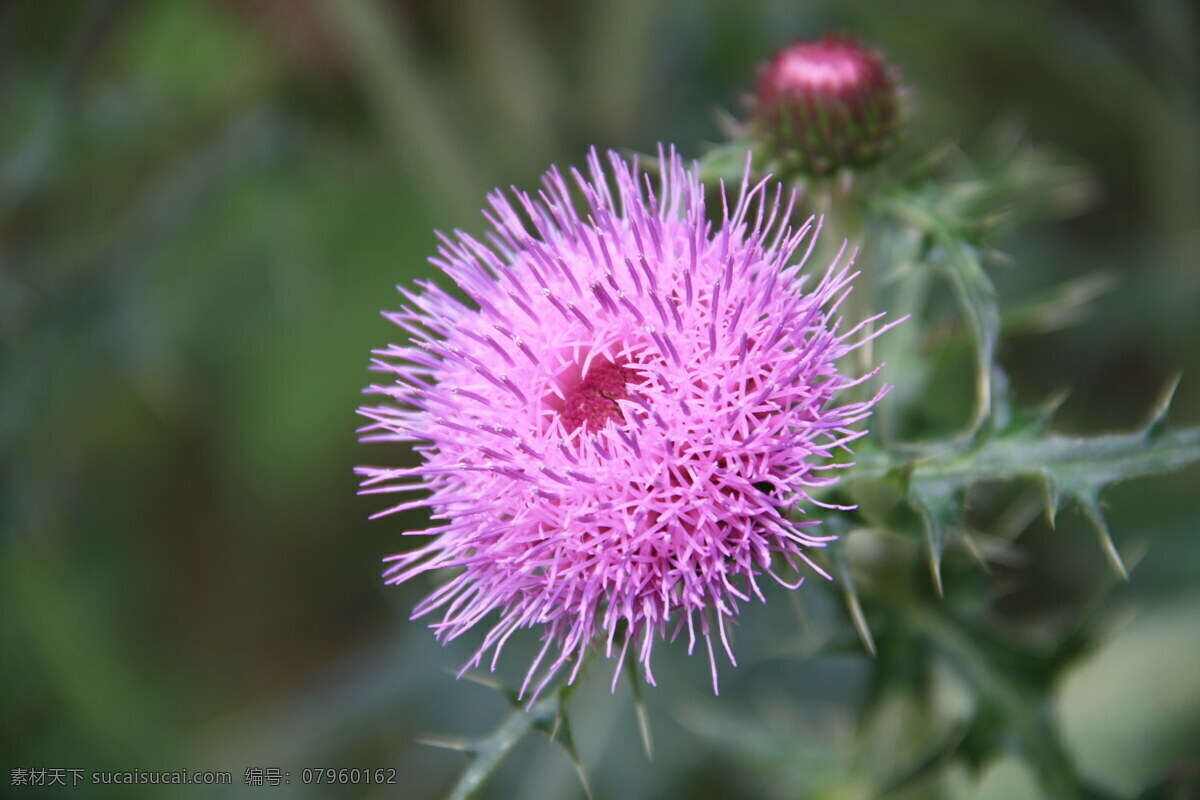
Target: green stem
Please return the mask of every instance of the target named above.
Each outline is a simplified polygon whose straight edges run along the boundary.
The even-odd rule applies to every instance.
[[[900,410],[909,407],[926,380],[930,366],[928,362],[917,355],[921,348],[922,323],[933,282],[931,272],[915,263],[919,256],[914,252],[906,266],[906,272],[897,280],[895,289],[888,299],[889,317],[897,319],[908,317],[907,321],[891,331],[880,340],[880,361],[892,365],[888,382],[895,382],[895,388],[889,402],[880,404],[875,411],[880,438],[885,442],[895,441],[900,435]]]
[[[930,639],[938,650],[956,666],[984,700],[1000,711],[1016,739],[1022,755],[1033,771],[1046,797],[1064,800],[1085,797],[1073,760],[1061,741],[1046,699],[1031,692],[992,660],[979,644],[946,613],[943,606],[935,606],[913,598],[897,604],[913,628]]]
[[[883,198],[877,207],[880,212],[925,235],[937,246],[940,252],[935,264],[946,277],[958,296],[963,312],[973,331],[975,342],[975,405],[967,427],[953,438],[960,441],[970,441],[993,414],[993,374],[1000,323],[999,311],[994,288],[982,265],[975,244],[967,240],[933,204],[902,193]]]
[[[845,264],[853,253],[864,246],[864,212],[860,198],[854,187],[843,185],[835,178],[828,178],[814,184],[811,189],[815,210],[824,215],[818,254],[824,256],[818,264],[822,267],[830,263],[845,245],[841,263]],[[856,259],[856,266],[861,272],[855,282],[854,288],[841,309],[848,323],[847,328],[870,316],[876,304],[874,275],[861,259]],[[864,374],[875,367],[872,342],[855,351],[854,366],[855,374]],[[864,386],[855,388],[853,400],[865,399],[868,389]],[[868,329],[863,335],[870,335]]]

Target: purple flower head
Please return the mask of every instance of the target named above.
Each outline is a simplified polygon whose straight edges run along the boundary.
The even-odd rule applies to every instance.
[[[653,642],[686,633],[689,651],[703,638],[717,685],[714,636],[735,665],[726,626],[760,590],[764,576],[795,589],[778,569],[821,571],[806,552],[830,541],[811,530],[818,522],[789,520],[788,509],[813,501],[808,489],[835,483],[828,458],[866,432],[854,430],[881,396],[837,406],[838,393],[863,381],[840,374],[837,361],[880,331],[864,335],[875,318],[847,327],[837,313],[854,277],[840,255],[820,279],[801,270],[817,236],[813,219],[793,230],[780,186],[743,180],[735,198],[722,195],[719,225],[707,218],[704,187],[673,151],[660,155],[660,176],[653,179],[611,152],[608,173],[594,150],[588,158],[589,175],[548,171],[536,196],[514,190],[513,201],[491,194],[488,245],[462,232],[444,238],[434,262],[473,302],[467,305],[431,283],[402,292],[409,304],[386,315],[406,333],[407,343],[376,351],[372,368],[388,379],[366,389],[384,402],[359,410],[371,422],[359,431],[364,441],[412,442],[424,463],[414,468],[359,468],[364,493],[418,493],[376,516],[427,506],[436,525],[413,533],[429,540],[414,550],[388,558],[387,581],[396,585],[433,570],[457,571],[416,607],[413,618],[434,615],[431,626],[442,640],[453,639],[486,620],[490,628],[465,671],[490,652],[492,669],[506,640],[521,628],[540,627],[544,645],[525,678],[522,695],[535,677],[534,697],[573,656],[574,676],[593,642],[620,663],[631,646],[650,683]]]

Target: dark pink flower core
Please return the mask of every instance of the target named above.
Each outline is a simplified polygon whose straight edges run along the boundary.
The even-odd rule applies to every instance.
[[[540,630],[544,646],[526,675],[534,696],[569,662],[577,672],[588,649],[600,649],[620,667],[631,647],[650,681],[653,643],[681,635],[707,649],[716,685],[716,648],[734,659],[728,629],[744,603],[765,599],[760,584],[768,579],[795,588],[794,572],[822,571],[809,554],[829,541],[796,515],[818,502],[808,492],[836,482],[834,456],[864,434],[860,426],[880,396],[838,403],[839,391],[868,379],[843,376],[837,362],[868,339],[871,320],[845,324],[839,312],[854,276],[845,262],[811,274],[802,268],[817,234],[813,219],[792,228],[793,199],[783,202],[779,186],[746,179],[710,213],[705,188],[674,152],[662,153],[653,178],[613,153],[606,167],[594,151],[585,172],[548,172],[538,193],[492,194],[487,243],[462,232],[445,237],[433,262],[457,282],[470,304],[428,282],[402,290],[407,304],[386,315],[401,328],[400,342],[376,351],[371,366],[383,378],[366,389],[380,401],[364,408],[363,441],[404,443],[422,462],[409,468],[360,467],[363,494],[415,494],[376,515],[428,508],[432,526],[408,532],[420,544],[388,559],[389,584],[433,574],[440,583],[415,609],[444,640],[488,628],[468,667],[495,660],[510,637],[525,628]]]
[[[564,386],[560,412],[563,425],[569,430],[573,431],[588,423],[594,431],[610,421],[620,422],[624,418],[617,401],[629,398],[626,385],[634,374],[630,369],[613,363],[604,358],[591,363],[587,376],[571,380],[569,385]]]
[[[799,42],[779,52],[772,60],[760,67],[754,107],[755,128],[786,166],[812,174],[827,174],[843,167],[866,166],[890,150],[898,123],[897,81],[881,55],[850,38],[827,36],[817,41]]]

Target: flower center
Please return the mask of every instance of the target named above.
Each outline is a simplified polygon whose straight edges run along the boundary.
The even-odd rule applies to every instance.
[[[575,430],[587,423],[594,429],[602,427],[609,421],[620,421],[624,418],[616,401],[629,397],[625,384],[634,376],[632,370],[602,358],[592,361],[586,375],[564,382],[560,417],[566,429]]]

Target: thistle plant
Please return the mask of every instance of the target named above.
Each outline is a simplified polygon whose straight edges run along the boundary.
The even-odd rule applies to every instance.
[[[458,287],[402,287],[404,306],[385,314],[402,330],[402,341],[376,351],[362,438],[414,448],[419,465],[361,467],[362,493],[403,495],[377,515],[426,507],[434,524],[412,533],[416,545],[386,559],[389,584],[437,576],[416,611],[443,641],[472,635],[479,644],[459,675],[495,667],[509,637],[530,634],[542,642],[520,688],[508,689],[514,714],[493,736],[462,746],[473,758],[453,796],[473,795],[527,731],[540,728],[562,744],[583,774],[567,715],[573,685],[594,652],[614,661],[613,687],[624,668],[633,684],[647,750],[650,742],[641,683],[659,680],[650,664],[656,641],[705,650],[718,691],[718,653],[736,665],[731,623],[756,624],[752,606],[781,592],[830,594],[843,605],[832,647],[854,632],[871,676],[857,722],[863,740],[896,708],[909,715],[909,759],[849,766],[797,791],[849,797],[946,796],[951,765],[979,768],[1008,753],[1025,762],[1046,798],[1113,797],[1079,771],[1050,710],[1051,689],[1103,629],[1105,596],[1052,641],[1033,645],[996,624],[992,568],[1013,555],[1012,533],[979,530],[979,507],[1004,506],[998,486],[1035,487],[1048,520],[1070,505],[1090,524],[1118,582],[1137,579],[1103,516],[1103,490],[1127,478],[1170,470],[1200,459],[1200,429],[1173,430],[1166,424],[1174,378],[1138,430],[1078,438],[1053,432],[1054,402],[1028,407],[1014,398],[996,353],[1006,326],[1068,324],[1078,305],[1001,309],[989,272],[996,235],[1048,212],[1071,213],[1086,194],[1087,173],[1014,141],[989,164],[971,163],[950,147],[902,158],[896,147],[904,114],[898,71],[876,50],[841,35],[790,45],[763,66],[744,121],[728,126],[729,140],[689,163],[669,148],[652,157],[589,154],[585,172],[547,172],[539,191],[491,195],[486,242],[457,231],[432,260]],[[951,725],[931,724],[930,675],[948,668],[972,691],[969,706]],[[946,378],[932,374],[938,363],[959,364],[952,393],[967,399],[945,411]]]

